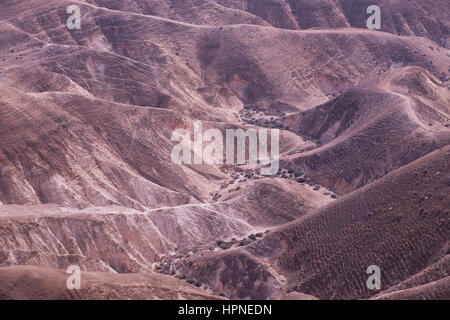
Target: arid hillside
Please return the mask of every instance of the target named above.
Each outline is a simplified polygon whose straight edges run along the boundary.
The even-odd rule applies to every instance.
[[[252,24],[292,30],[344,28],[365,28],[367,15],[364,15],[370,5],[378,5],[383,13],[382,31],[405,36],[417,36],[430,38],[444,48],[447,44],[450,25],[447,18],[450,6],[446,0],[435,0],[426,2],[417,0],[408,1],[398,0],[318,0],[313,2],[306,0],[185,0],[172,0],[168,1],[156,0],[151,1],[133,0],[81,0],[87,3],[114,10],[157,16],[177,21],[200,25],[212,25],[217,26],[237,24]]]
[[[248,299],[449,299],[450,193],[450,53],[448,1],[254,0],[19,0],[0,3],[0,299],[204,299],[217,298]],[[262,159],[253,164],[178,164],[173,161],[174,131],[194,132],[200,120],[204,132],[210,129],[279,130],[279,171],[270,177],[261,174]],[[67,267],[79,266],[86,281],[80,292],[66,289]],[[368,290],[366,269],[373,264],[381,267],[382,289]],[[375,4],[381,8],[381,30],[367,30],[367,6]],[[67,28],[68,6],[80,8],[80,28]],[[188,152],[195,160],[203,151],[195,148],[195,135],[189,138]]]
[[[208,294],[197,288],[182,281],[171,277],[153,273],[125,274],[98,273],[94,272],[82,273],[84,284],[82,289],[74,291],[67,290],[65,283],[67,276],[63,271],[43,269],[38,267],[8,267],[0,269],[0,299],[5,300],[28,300],[32,299],[55,300],[83,300],[87,299],[100,300],[126,300],[130,299],[139,300],[147,299],[158,300],[187,300],[220,299],[220,297]]]

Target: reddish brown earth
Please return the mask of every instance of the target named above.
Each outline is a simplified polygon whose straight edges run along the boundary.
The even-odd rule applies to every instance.
[[[185,1],[91,0],[19,0],[0,3],[0,299],[206,299],[223,297],[238,299],[450,299],[450,240],[450,82],[449,1],[373,1],[189,0]],[[195,120],[202,120],[204,128],[281,128],[280,170],[275,177],[263,177],[250,166],[175,165],[171,160],[172,131],[183,128],[192,131]],[[365,29],[366,8],[377,3],[382,9],[382,31]],[[83,283],[81,290],[67,290],[65,269],[71,265],[81,266]],[[82,29],[69,31],[66,27],[66,8],[73,3],[81,6]],[[368,290],[366,268],[377,264],[382,270],[382,290]]]
[[[82,272],[82,289],[70,291],[66,288],[67,274],[62,270],[46,269],[38,267],[20,267],[0,267],[0,299],[5,300],[26,300],[33,299],[56,300],[84,300],[88,299],[103,300],[121,300],[125,299],[146,300],[187,300],[220,299],[219,297],[209,294],[183,281],[167,276],[154,273],[115,274],[103,272]]]

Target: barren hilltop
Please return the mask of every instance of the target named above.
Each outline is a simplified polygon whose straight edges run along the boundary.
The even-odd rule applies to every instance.
[[[450,299],[450,70],[450,1],[352,0],[8,0],[0,3],[0,299]],[[274,176],[264,176],[253,165],[177,165],[171,159],[174,129],[194,130],[194,121],[201,121],[205,129],[280,129],[279,172]],[[73,264],[80,267],[84,281],[80,290],[66,289],[66,269]],[[374,4],[381,8],[381,30],[367,29],[367,7]],[[381,269],[381,289],[372,290],[366,286],[367,268],[373,264]],[[66,23],[68,6],[80,7],[81,28],[69,29]]]

